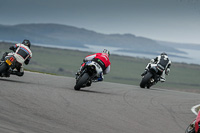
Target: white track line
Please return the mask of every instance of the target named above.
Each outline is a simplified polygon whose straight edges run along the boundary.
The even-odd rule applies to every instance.
[[[191,109],[192,112],[196,115],[197,115],[199,110],[200,110],[200,103],[199,105],[193,106]]]

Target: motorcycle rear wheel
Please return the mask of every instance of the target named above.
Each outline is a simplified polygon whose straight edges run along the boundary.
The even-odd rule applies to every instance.
[[[146,87],[148,82],[152,76],[153,75],[149,72],[145,75],[143,76],[145,77],[143,77],[141,82],[140,85],[141,88],[145,88],[145,85]],[[147,87],[150,88],[150,86]]]
[[[85,84],[89,77],[88,73],[84,73],[78,80],[75,86],[74,87],[75,90],[80,90],[80,89],[83,85],[84,84]]]
[[[4,72],[5,72],[8,67],[8,66],[5,62],[1,64],[0,65],[0,74]]]

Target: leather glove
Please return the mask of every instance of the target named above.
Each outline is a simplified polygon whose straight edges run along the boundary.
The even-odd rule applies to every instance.
[[[84,58],[83,61],[84,63],[87,62]]]
[[[27,59],[24,63],[27,65],[28,65],[30,60]]]
[[[9,49],[14,51],[15,47],[14,49],[14,46],[11,46]]]

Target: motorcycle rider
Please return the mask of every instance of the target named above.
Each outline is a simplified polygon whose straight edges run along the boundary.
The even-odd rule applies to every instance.
[[[86,56],[83,60],[84,64],[83,62],[80,68],[76,74],[76,79],[80,74],[80,72],[84,69],[85,63],[85,62],[90,61],[94,61],[98,63],[101,67],[103,71],[102,74],[101,72],[99,77],[95,77],[97,78],[93,81],[96,81],[94,82],[103,81],[104,77],[103,75],[108,74],[110,71],[110,66],[111,64],[109,59],[110,53],[107,49],[105,49],[101,52],[103,53],[98,53]]]
[[[198,114],[196,118],[195,125],[195,133],[200,133],[200,126],[199,128],[200,124],[200,110],[199,108]]]
[[[164,68],[165,66],[165,69],[162,73],[159,80],[162,82],[165,82],[166,80],[165,75],[169,75],[170,70],[171,62],[168,57],[168,55],[164,52],[162,53],[158,56],[155,58],[150,60],[150,64],[149,62],[145,69],[145,71],[140,75],[143,76],[148,72],[148,71],[151,66],[151,64],[159,64],[163,66]]]
[[[27,66],[29,64],[30,60],[32,57],[32,53],[30,49],[31,44],[29,40],[25,39],[24,39],[22,43],[18,43],[13,46],[12,46],[8,49],[13,50],[13,53],[4,52],[6,53],[4,53],[2,59],[0,60],[4,61],[4,58],[8,55],[14,55],[15,59],[16,57],[16,62],[15,64],[16,70],[14,70],[10,72],[5,73],[6,78],[7,77],[11,76],[9,75],[11,74],[19,76],[23,76],[24,72],[23,65],[24,62]]]
[[[194,121],[190,124],[186,130],[186,132],[184,133],[200,133],[200,105],[199,105],[197,106],[196,106],[194,110],[196,112],[194,112],[197,116]]]

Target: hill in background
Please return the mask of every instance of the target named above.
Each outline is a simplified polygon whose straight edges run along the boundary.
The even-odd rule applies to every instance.
[[[85,44],[93,45],[94,46],[103,46],[116,47],[120,48],[120,51],[145,53],[156,54],[165,51],[165,52],[182,53],[186,53],[173,47],[173,45],[171,46],[161,44],[158,41],[143,37],[138,37],[132,34],[104,34],[98,33],[94,31],[88,30],[83,28],[79,28],[71,26],[56,24],[21,24],[19,25],[11,25],[13,26],[0,25],[0,40],[5,41],[13,41],[20,42],[25,38],[29,39],[34,44],[42,44],[59,46],[76,47],[82,48],[86,47]]]

